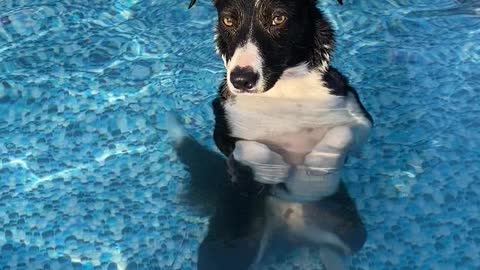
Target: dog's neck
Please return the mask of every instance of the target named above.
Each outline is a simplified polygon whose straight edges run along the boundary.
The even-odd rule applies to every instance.
[[[271,90],[264,93],[264,96],[293,99],[328,99],[331,97],[329,89],[325,86],[325,82],[323,80],[323,72],[317,69],[308,69],[305,64],[286,70]]]

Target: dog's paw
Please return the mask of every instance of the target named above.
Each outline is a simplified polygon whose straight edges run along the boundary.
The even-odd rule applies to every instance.
[[[252,141],[240,141],[236,143],[233,155],[233,159],[251,168],[253,172],[256,181],[267,184],[277,184],[285,181],[288,175],[290,166],[285,162],[281,155],[272,151],[267,145]]]
[[[354,140],[354,135],[351,128],[344,126],[340,126],[334,128],[327,132],[323,139],[319,142],[305,158],[304,165],[314,171],[322,171],[337,170],[343,166],[346,155],[349,150]]]
[[[298,167],[288,178],[284,187],[274,186],[272,190],[272,194],[285,200],[297,202],[307,202],[316,201],[334,194],[338,189],[340,182],[340,176],[338,172],[313,171],[305,167]]]

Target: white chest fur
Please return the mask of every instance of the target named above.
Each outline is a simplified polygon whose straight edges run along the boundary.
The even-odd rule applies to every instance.
[[[307,70],[306,66],[300,66],[286,70],[274,87],[265,93],[257,94],[237,94],[225,107],[228,120],[232,129],[233,136],[248,140],[263,140],[300,132],[305,129],[319,129],[327,126],[347,124],[353,120],[349,98],[332,95],[322,80],[321,74]]]
[[[326,88],[317,73],[307,73],[303,76],[296,76],[286,73],[271,90],[261,94],[239,94],[225,104],[226,116],[230,126],[233,137],[251,141],[256,141],[271,146],[284,153],[283,157],[295,164],[303,161],[304,157],[320,142],[328,131],[335,127],[343,126],[352,128],[355,138],[353,149],[363,144],[368,136],[371,124],[364,114],[356,97],[351,92],[346,96],[336,96],[330,94],[330,89]]]
[[[316,137],[313,140],[321,139],[324,131],[334,126],[347,125],[354,125],[360,122],[364,122],[368,121],[362,114],[355,98],[351,95],[344,97],[340,97],[331,95],[326,91],[315,89],[309,92],[321,92],[316,95],[311,94],[306,94],[307,97],[299,97],[295,91],[291,91],[294,95],[281,96],[286,93],[285,91],[278,95],[270,94],[242,95],[238,95],[232,100],[225,104],[226,115],[231,128],[232,136],[246,140],[265,141],[283,141],[285,140],[298,142],[303,140],[308,139],[308,135]],[[300,89],[299,92],[305,92]]]
[[[345,100],[342,98],[331,96],[331,98],[322,100],[295,99],[257,95],[238,95],[232,102],[228,102],[225,107],[228,120],[231,127],[233,135],[240,138],[250,140],[261,140],[288,133],[298,132],[302,129],[323,127],[329,125],[351,121],[349,113],[345,108]]]

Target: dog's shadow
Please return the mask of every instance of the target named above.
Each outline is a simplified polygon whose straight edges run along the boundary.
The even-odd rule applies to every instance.
[[[186,136],[176,142],[176,151],[181,162],[185,165],[191,176],[191,180],[186,195],[189,204],[194,205],[202,209],[212,209],[213,213],[210,219],[207,235],[200,245],[198,252],[198,270],[222,270],[226,269],[239,270],[256,269],[259,262],[271,248],[273,242],[277,248],[279,243],[283,244],[281,250],[294,248],[299,244],[316,245],[319,249],[319,256],[327,269],[346,269],[345,258],[362,247],[366,239],[366,232],[354,202],[349,195],[342,182],[335,194],[318,201],[293,205],[288,202],[278,202],[269,195],[270,186],[259,183],[253,180],[253,174],[250,168],[237,164],[236,175],[236,181],[232,183],[225,157],[206,148],[190,137]],[[302,211],[302,223],[308,224],[309,232],[293,233],[286,226],[289,222],[284,222],[300,207]],[[272,215],[272,205],[285,209],[284,218]]]

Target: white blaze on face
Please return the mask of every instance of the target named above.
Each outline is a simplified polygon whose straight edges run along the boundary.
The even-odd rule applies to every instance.
[[[259,79],[255,88],[253,92],[261,92],[264,86],[262,70],[263,62],[260,52],[257,46],[253,42],[249,40],[246,44],[236,49],[231,59],[226,63],[228,87],[233,91],[238,93],[239,91],[232,84],[230,80],[230,75],[233,70],[238,67],[241,68],[245,68],[249,67],[253,69],[253,71],[259,74]]]
[[[221,57],[223,61],[225,67],[227,67],[227,62],[226,57],[223,53],[221,56]]]

